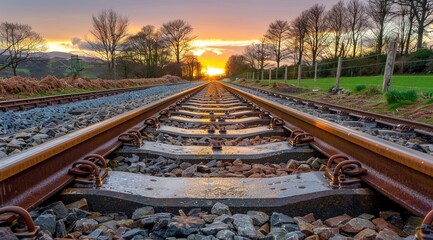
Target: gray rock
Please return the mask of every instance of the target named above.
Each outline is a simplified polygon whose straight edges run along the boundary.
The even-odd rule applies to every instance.
[[[187,162],[183,162],[178,166],[183,170],[184,170],[192,166],[192,164]]]
[[[56,227],[55,234],[52,234],[57,238],[62,238],[66,236],[68,232],[67,231],[66,227],[63,220],[61,219],[56,222]]]
[[[218,202],[214,204],[211,210],[211,213],[214,214],[219,215],[219,216],[224,214],[231,215],[231,213],[228,206],[222,203]]]
[[[283,225],[288,223],[290,224],[294,224],[295,222],[293,218],[281,213],[276,213],[275,211],[271,216],[271,218],[270,222],[272,227],[279,227]]]
[[[94,218],[98,223],[102,223],[107,222],[113,220],[113,217],[111,216],[104,215]]]
[[[140,158],[138,155],[132,154],[132,157],[125,158],[123,161],[130,163],[135,163],[139,162]]]
[[[86,236],[87,238],[91,239],[95,239],[99,237],[103,232],[103,229],[99,228],[95,230]]]
[[[25,132],[20,132],[14,135],[14,136],[17,140],[18,138],[25,139],[29,139],[32,135],[32,134]]]
[[[220,231],[216,234],[216,236],[217,238],[223,240],[233,240],[235,236],[235,233],[231,232],[233,231],[227,230],[222,230]]]
[[[235,238],[233,239],[238,240],[249,240],[251,239],[246,237],[240,236],[235,236]]]
[[[125,240],[130,240],[136,236],[139,235],[144,237],[148,237],[148,233],[147,230],[139,229],[140,228],[136,228],[126,231],[123,235],[122,233],[122,238],[127,239]]]
[[[52,214],[44,214],[42,215],[41,215],[34,221],[35,225],[40,227],[41,230],[45,230],[49,231],[53,236],[56,230],[56,216]]]
[[[150,206],[146,206],[146,207],[139,208],[134,211],[132,215],[132,219],[135,220],[143,218],[149,215],[153,215],[155,212],[154,208]]]
[[[210,168],[215,167],[217,165],[217,161],[215,160],[213,160],[211,161],[207,163],[206,162],[206,166],[208,166]]]
[[[72,209],[72,212],[76,214],[74,215],[76,215],[78,219],[84,218],[88,218],[86,217],[90,216],[91,213],[84,210],[75,208],[76,209]]]
[[[94,231],[97,227],[98,223],[96,220],[92,219],[81,219],[77,221],[75,225],[75,231],[83,232],[85,234],[89,234]]]
[[[249,215],[253,221],[253,224],[257,226],[261,226],[267,222],[268,220],[269,222],[269,217],[266,213],[258,211],[249,211],[248,210],[247,215]]]
[[[145,170],[146,173],[150,174],[155,175],[161,172],[161,168],[158,166],[154,165],[152,166],[148,166]]]
[[[298,225],[297,224],[293,224],[287,223],[289,224],[282,224],[281,227],[282,228],[286,230],[288,232],[298,231],[300,230]]]
[[[219,239],[213,236],[214,235],[209,235],[209,236],[202,237],[201,240],[216,240]]]
[[[41,230],[36,236],[36,239],[39,240],[53,240],[53,239],[50,234],[50,233],[45,230]]]
[[[27,144],[23,141],[16,139],[12,139],[7,145],[7,147],[12,148],[19,148]]]
[[[201,216],[203,220],[207,223],[211,223],[215,221],[215,220],[218,216],[219,215],[211,214],[206,214]]]
[[[303,233],[299,231],[295,231],[293,232],[287,233],[284,238],[284,240],[302,240],[306,238],[306,235]]]
[[[66,219],[67,215],[68,217],[69,212],[68,210],[63,203],[64,202],[58,201],[47,207],[51,209],[52,209],[57,219]]]
[[[160,132],[157,136],[157,141],[162,142],[164,142],[165,138],[163,134],[161,133]]]
[[[370,214],[362,213],[364,214],[362,214],[359,216],[357,217],[362,218],[367,220],[371,220],[375,218],[375,216]]]
[[[279,240],[284,239],[284,238],[287,234],[288,233],[285,229],[277,227],[273,227],[266,237],[266,239]]]
[[[106,228],[114,230],[114,231],[117,230],[117,221],[113,220],[109,221],[108,221],[101,224],[101,225],[106,227]]]
[[[202,212],[202,209],[200,208],[194,208],[190,210],[187,214],[189,216],[195,216]]]
[[[228,224],[226,223],[231,223],[233,222],[233,218],[230,216],[226,214],[222,214],[222,215],[215,218],[214,221],[217,222],[222,222]]]
[[[201,228],[200,230],[206,235],[214,235],[220,231],[223,230],[228,230],[229,228],[230,227],[226,224],[222,222],[215,222],[211,224],[207,224],[206,227]]]
[[[376,239],[377,240],[386,240],[390,239],[397,240],[401,240],[402,238],[396,233],[387,228],[385,228],[377,234]]]
[[[418,227],[421,226],[423,219],[419,217],[411,216],[407,221],[403,229],[404,232],[409,235],[415,235],[417,226]]]
[[[195,164],[191,166],[186,169],[182,172],[182,177],[192,177],[197,171],[197,165]]]
[[[243,214],[236,214],[234,215],[233,216],[233,222],[238,234],[238,235],[254,239],[257,238],[257,233],[254,227],[253,222],[253,221],[250,216]]]
[[[8,156],[4,151],[0,151],[0,158],[4,158]]]
[[[183,236],[187,236],[194,233],[198,233],[200,228],[204,226],[204,222],[201,218],[197,217],[189,216],[176,216],[172,218],[173,221],[168,224],[166,233],[166,237]]]
[[[0,227],[0,239],[5,240],[19,240],[12,231],[9,227]]]

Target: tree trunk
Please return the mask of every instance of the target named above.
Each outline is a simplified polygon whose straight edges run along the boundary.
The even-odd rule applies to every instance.
[[[409,49],[411,37],[413,26],[413,18],[411,18],[410,21],[409,29],[407,35],[405,49],[405,55],[408,55],[409,51]]]
[[[16,72],[17,66],[12,66],[13,74],[15,76],[17,76],[17,70]]]
[[[420,23],[419,27],[418,25],[417,36],[417,50],[422,48],[423,40],[424,31],[424,27],[423,24],[425,23]]]

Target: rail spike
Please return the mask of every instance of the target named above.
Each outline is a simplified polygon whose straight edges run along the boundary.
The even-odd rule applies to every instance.
[[[144,124],[147,126],[145,127],[149,127],[157,129],[160,127],[160,123],[158,118],[154,117],[150,118],[149,118],[144,121]]]
[[[329,158],[325,171],[325,175],[330,181],[330,186],[333,188],[356,188],[360,187],[361,179],[358,177],[366,173],[366,169],[362,168],[361,162],[354,160],[350,160],[350,158],[343,154],[335,154]],[[332,166],[335,165],[335,167]]]
[[[8,206],[0,208],[0,222],[7,223],[17,238],[28,238],[32,239],[36,237],[40,230],[39,226],[35,226],[35,225],[29,213],[24,209],[20,207],[16,206]],[[8,216],[7,214],[12,214]]]
[[[293,146],[294,147],[301,145],[299,144],[304,144],[309,143],[314,141],[314,137],[310,134],[303,131],[299,129],[296,129],[292,131],[290,136],[288,140],[289,144]]]
[[[165,110],[161,110],[159,113],[159,117],[157,118],[161,121],[166,121],[170,116],[171,115],[169,110],[167,109],[163,109]]]
[[[103,182],[107,176],[109,168],[107,167],[105,158],[99,155],[93,154],[88,156],[87,156],[82,160],[77,161],[73,164],[71,169],[69,169],[68,173],[76,177],[75,182],[77,186],[81,187],[85,187],[92,188],[96,186],[98,187],[102,186]]]
[[[392,128],[394,129],[393,130],[398,132],[405,133],[412,132],[414,129],[414,127],[402,124],[398,124]]]
[[[142,137],[140,132],[136,130],[132,130],[122,134],[118,137],[118,140],[124,143],[125,145],[134,146],[138,148],[141,146],[142,142]]]
[[[417,228],[416,233],[416,239],[419,240],[433,240],[433,210],[431,210],[426,216],[423,221],[421,226]]]
[[[272,118],[271,123],[271,128],[277,130],[278,130],[282,129],[285,124],[284,120],[283,120],[279,118]]]

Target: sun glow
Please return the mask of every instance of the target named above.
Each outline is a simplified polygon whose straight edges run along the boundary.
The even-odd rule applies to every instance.
[[[70,42],[53,41],[49,41],[46,43],[47,47],[47,51],[50,52],[65,52],[67,53],[72,51],[75,50],[70,47]]]
[[[224,69],[212,67],[210,66],[208,66],[207,69],[204,70],[204,73],[210,76],[214,76],[223,75],[225,71],[224,70]]]

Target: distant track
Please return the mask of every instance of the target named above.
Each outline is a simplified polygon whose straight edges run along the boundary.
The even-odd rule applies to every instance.
[[[143,90],[146,89],[159,86],[164,86],[181,84],[183,83],[174,83],[170,84],[162,84],[145,86],[126,88],[111,89],[109,90],[95,91],[80,93],[60,95],[51,96],[34,98],[21,99],[5,101],[0,101],[0,111],[20,111],[29,109],[37,107],[42,107],[80,101],[119,94],[127,92]]]

